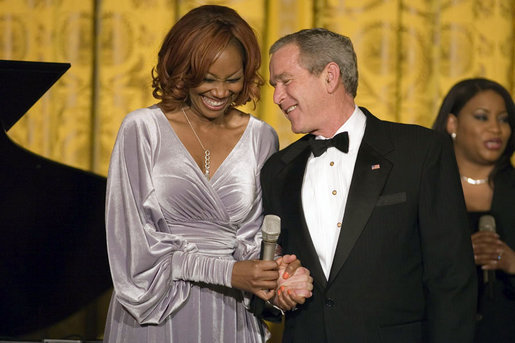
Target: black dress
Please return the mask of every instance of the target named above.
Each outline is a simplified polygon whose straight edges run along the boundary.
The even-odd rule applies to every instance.
[[[475,342],[515,342],[515,275],[511,275],[499,270],[490,273],[488,279],[490,283],[485,283],[483,270],[478,267],[478,309]],[[498,175],[494,180],[494,191],[491,209],[488,213],[484,212],[469,212],[472,233],[477,232],[480,215],[491,214],[496,220],[496,232],[500,235],[500,239],[506,243],[510,248],[515,250],[515,173],[513,168],[509,168]]]

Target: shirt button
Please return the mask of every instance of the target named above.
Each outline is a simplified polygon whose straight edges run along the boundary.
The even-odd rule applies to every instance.
[[[336,189],[335,191],[334,189],[332,192],[333,195],[336,195],[337,193]]]
[[[334,162],[332,160],[330,163],[330,166],[334,166]]]
[[[338,222],[337,225],[338,228],[341,228],[342,224],[341,222]]]

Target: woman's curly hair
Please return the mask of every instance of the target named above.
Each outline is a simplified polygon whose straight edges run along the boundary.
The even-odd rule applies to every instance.
[[[192,10],[182,17],[170,30],[166,36],[159,52],[157,65],[152,71],[153,96],[161,101],[161,106],[164,111],[172,111],[181,107],[185,103],[190,106],[189,90],[199,86],[208,72],[210,66],[223,50],[230,44],[234,44],[240,48],[243,57],[244,83],[243,88],[231,105],[236,106],[242,105],[252,100],[255,104],[260,95],[260,88],[264,82],[258,73],[261,63],[261,56],[258,43],[254,32],[247,22],[240,17],[236,11],[225,6],[205,5]]]

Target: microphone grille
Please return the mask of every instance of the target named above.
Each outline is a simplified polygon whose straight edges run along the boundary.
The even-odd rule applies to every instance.
[[[494,217],[490,215],[484,215],[480,217],[479,222],[479,231],[497,232],[496,231],[496,226]]]
[[[261,231],[262,231],[262,239],[265,241],[276,242],[280,234],[281,230],[281,220],[279,216],[275,215],[265,215]]]

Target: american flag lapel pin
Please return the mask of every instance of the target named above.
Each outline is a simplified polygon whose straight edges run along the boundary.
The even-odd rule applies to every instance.
[[[371,170],[375,170],[380,169],[380,164],[375,164],[371,166]]]

